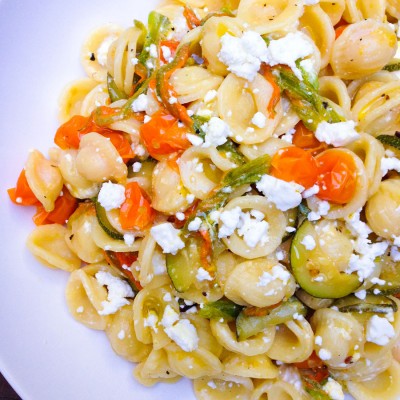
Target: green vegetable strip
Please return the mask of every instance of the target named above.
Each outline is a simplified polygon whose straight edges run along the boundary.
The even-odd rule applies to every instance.
[[[246,163],[246,158],[238,151],[237,147],[233,141],[229,139],[228,139],[224,144],[217,147],[217,150],[221,153],[227,158],[231,161],[235,163],[236,165],[240,166]]]
[[[398,71],[400,70],[400,61],[399,59],[395,59],[394,62],[387,65],[382,69],[387,71],[391,72]]]
[[[165,16],[154,11],[149,14],[148,23],[148,33],[143,45],[143,49],[141,53],[138,57],[139,64],[143,65],[147,71],[147,77],[150,77],[152,73],[157,66],[159,61],[154,59],[152,67],[148,62],[152,58],[150,52],[150,46],[153,44],[159,47],[159,43],[165,36],[171,25],[169,19]],[[137,24],[135,20],[136,27]]]
[[[382,144],[390,146],[396,149],[400,150],[400,138],[396,136],[386,135],[381,135],[376,138],[382,143]]]
[[[319,383],[314,380],[303,374],[301,374],[301,376],[306,392],[310,394],[310,395],[313,400],[331,400],[331,397],[322,389],[324,384],[328,381],[326,380],[322,381],[324,382]]]
[[[315,131],[319,123],[323,121],[334,123],[344,121],[344,118],[337,114],[329,105],[318,92],[318,82],[310,75],[303,72],[303,80],[297,78],[293,71],[288,68],[280,66],[273,67],[275,76],[279,86],[289,99],[295,110],[298,115],[308,129]]]
[[[253,184],[259,181],[263,175],[268,174],[270,163],[270,158],[267,154],[251,161],[246,164],[233,169],[228,172],[223,179],[220,188],[209,198],[201,201],[198,208],[198,212],[203,213],[222,207],[228,199],[231,192],[241,186],[248,184]]]
[[[200,309],[199,314],[201,317],[209,319],[214,319],[218,320],[222,318],[226,321],[234,321],[244,307],[238,305],[231,301],[227,299],[223,299],[213,302],[204,304],[204,307]]]
[[[115,82],[113,78],[110,74],[107,74],[107,87],[110,99],[111,99],[111,103],[122,99],[126,99],[128,97],[127,96],[124,92],[119,89]]]

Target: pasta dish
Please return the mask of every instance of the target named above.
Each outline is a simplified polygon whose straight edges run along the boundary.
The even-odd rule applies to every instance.
[[[27,247],[44,266],[70,272],[65,292],[67,306],[73,318],[91,329],[104,331],[115,353],[133,363],[133,377],[141,384],[150,387],[160,382],[173,383],[184,377],[191,379],[196,399],[303,400],[344,400],[346,392],[356,400],[400,399],[400,55],[398,51],[400,6],[399,0],[166,0],[148,16],[146,24],[135,19],[128,29],[109,24],[95,30],[82,46],[81,61],[87,77],[68,84],[60,99],[60,125],[47,155],[32,149],[14,187],[7,191],[14,205],[37,207],[32,221],[37,225],[27,240]]]

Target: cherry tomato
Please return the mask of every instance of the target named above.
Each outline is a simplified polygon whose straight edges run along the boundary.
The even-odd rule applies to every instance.
[[[329,201],[338,204],[344,204],[349,202],[354,195],[357,183],[357,169],[353,157],[345,151],[338,149],[330,149],[321,154],[316,158],[318,162],[319,166],[318,184],[320,189],[317,195],[320,199]]]
[[[38,205],[36,213],[33,218],[33,220],[36,225],[40,225],[56,223],[63,225],[65,223],[78,207],[78,200],[71,195],[65,186],[63,189],[63,194],[56,199],[55,204],[54,210],[50,212],[46,212],[42,205]]]
[[[315,136],[315,134],[304,126],[303,122],[299,122],[295,128],[295,133],[293,136],[293,144],[298,147],[311,152],[312,155],[315,155],[327,149],[328,145],[324,142],[320,142]]]
[[[150,225],[154,219],[155,213],[151,206],[150,201],[147,195],[140,187],[137,182],[131,182],[126,185],[125,192],[125,200],[120,209],[120,221],[122,228],[126,230],[135,229],[141,230],[144,229]]]
[[[190,132],[187,127],[180,124],[177,119],[163,110],[160,110],[153,114],[150,121],[142,125],[140,129],[140,135],[150,155],[154,158],[159,160],[165,156],[178,151],[182,151],[188,148],[191,144],[186,137],[186,134]]]
[[[38,200],[34,194],[29,186],[28,182],[25,175],[25,170],[22,170],[17,181],[16,187],[8,189],[8,194],[11,200],[14,204],[24,206],[28,206],[40,204]]]
[[[307,189],[313,186],[317,182],[318,176],[318,167],[317,162],[313,156],[303,149],[296,147],[288,147],[280,150],[276,153],[272,159],[270,172],[272,176],[288,182],[295,182],[301,185]]]

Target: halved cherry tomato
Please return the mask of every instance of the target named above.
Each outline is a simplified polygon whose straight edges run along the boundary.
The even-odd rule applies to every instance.
[[[318,176],[318,164],[314,157],[306,151],[300,148],[294,146],[281,149],[272,157],[270,175],[288,182],[295,182],[301,185],[307,189],[313,186],[317,182]]]
[[[71,195],[66,187],[64,187],[61,195],[56,199],[55,204],[54,210],[50,212],[46,212],[44,208],[41,204],[37,206],[37,210],[35,216],[34,214],[33,220],[36,225],[40,225],[56,223],[63,225],[65,223],[78,207],[78,200]]]
[[[120,221],[122,228],[127,230],[134,229],[142,230],[149,226],[155,218],[155,211],[152,209],[150,201],[147,195],[140,187],[137,182],[131,182],[126,185],[125,192],[125,200],[120,209]]]
[[[25,170],[23,169],[20,174],[18,178],[16,187],[8,189],[8,194],[11,200],[14,204],[24,206],[28,206],[40,204],[38,200],[34,194],[29,186],[27,179],[26,180]]]
[[[329,201],[338,204],[344,204],[349,202],[354,195],[357,183],[357,169],[353,157],[345,151],[337,149],[330,149],[321,154],[316,158],[319,164],[318,185],[320,189],[317,195],[320,199]]]
[[[177,119],[163,110],[160,110],[151,116],[151,120],[144,124],[140,128],[140,134],[149,153],[152,157],[159,160],[165,156],[175,152],[182,151],[191,146],[191,144],[186,137],[186,134],[190,132],[186,126],[182,126]]]
[[[315,136],[315,134],[304,126],[303,122],[300,121],[295,128],[295,132],[293,136],[293,144],[298,147],[311,152],[311,154],[315,156],[317,154],[327,149],[328,145],[324,142],[320,142]]]
[[[95,132],[109,138],[121,156],[125,161],[135,156],[130,146],[129,140],[128,140],[123,132],[113,130],[105,126],[99,126],[94,121],[94,114],[92,113],[90,117],[86,117],[79,115],[74,116],[68,121],[59,127],[54,138],[54,142],[62,149],[78,149],[80,142],[82,136],[90,132]],[[108,107],[99,107],[97,112],[104,116],[110,115],[116,111]]]

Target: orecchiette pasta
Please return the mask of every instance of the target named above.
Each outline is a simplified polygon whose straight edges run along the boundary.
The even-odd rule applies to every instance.
[[[400,74],[397,54],[400,7],[399,0],[166,0],[149,15],[147,26],[136,20],[125,29],[110,24],[93,32],[82,48],[81,61],[88,77],[74,81],[66,88],[60,102],[60,125],[47,159],[37,150],[32,150],[15,186],[7,192],[15,205],[37,207],[33,220],[38,225],[28,238],[27,247],[40,262],[49,267],[70,272],[65,294],[67,306],[73,318],[87,327],[104,331],[115,353],[133,364],[133,376],[142,386],[177,382],[182,376],[192,380],[196,399],[302,400],[317,399],[344,400],[346,391],[356,400],[399,398],[400,324]]]

